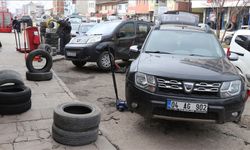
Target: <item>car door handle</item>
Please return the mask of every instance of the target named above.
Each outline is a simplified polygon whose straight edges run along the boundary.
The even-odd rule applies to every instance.
[[[240,56],[244,56],[244,53],[235,52],[231,51],[231,53],[234,53]]]

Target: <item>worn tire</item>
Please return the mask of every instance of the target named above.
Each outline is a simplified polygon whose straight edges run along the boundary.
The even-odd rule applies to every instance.
[[[26,79],[30,81],[48,81],[52,79],[53,78],[53,74],[50,70],[50,72],[38,73],[34,73],[27,71],[26,74]]]
[[[43,50],[35,50],[31,52],[30,52],[28,56],[27,57],[26,62],[26,66],[29,71],[35,73],[40,73],[49,72],[51,70],[53,62],[52,59],[51,55],[47,52]],[[41,69],[35,69],[32,63],[34,58],[36,57],[34,56],[41,56],[45,58],[46,59],[46,63],[44,67]]]
[[[0,87],[0,105],[4,105],[17,104],[24,103],[30,100],[31,96],[31,89],[23,85],[7,85],[9,86],[4,86]]]
[[[106,60],[109,59],[109,55],[108,51],[105,51],[101,53],[97,61],[97,64],[100,69],[104,71],[109,71],[111,69],[111,65],[110,60]],[[111,53],[112,59],[114,58],[112,54]]]
[[[31,100],[27,101],[28,102],[12,105],[0,105],[0,114],[3,115],[11,115],[18,114],[28,111],[31,107]]]
[[[53,55],[53,51],[52,47],[48,44],[40,44],[38,47],[38,49],[44,50],[50,54],[52,56]]]
[[[91,129],[96,128],[99,126],[101,116],[100,111],[100,109],[96,106],[92,104],[75,102],[71,102],[67,103],[64,103],[57,106],[54,110],[54,121],[55,125],[61,129],[68,131],[77,132],[81,132],[86,131]]]
[[[86,64],[86,61],[72,61],[72,62],[76,67],[81,68]]]
[[[77,146],[79,146],[89,144],[96,141],[98,136],[98,128],[94,128],[94,129],[83,132],[76,132],[66,131],[59,128],[54,124],[53,123],[52,130],[52,137],[55,141],[64,145]]]
[[[13,83],[17,85],[24,85],[23,79],[21,78],[21,74],[18,73],[18,72],[11,70],[1,70],[0,73],[0,86],[4,84],[11,83]]]

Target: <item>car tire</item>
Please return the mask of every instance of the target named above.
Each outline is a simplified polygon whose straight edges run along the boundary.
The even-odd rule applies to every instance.
[[[97,61],[97,64],[100,69],[104,71],[109,71],[111,69],[111,65],[108,51],[105,51],[101,53]],[[113,55],[111,53],[112,59],[114,59]]]
[[[23,85],[7,85],[9,86],[4,86],[0,87],[0,105],[4,105],[17,104],[24,103],[30,100],[31,96],[31,90],[30,88]]]
[[[1,70],[0,73],[0,86],[8,83],[13,83],[17,85],[24,85],[23,79],[21,78],[21,74],[18,73],[18,72],[11,70]]]
[[[96,106],[92,104],[86,103],[71,102],[67,103],[64,103],[57,106],[54,110],[54,121],[55,125],[61,129],[68,131],[77,132],[81,132],[86,131],[91,129],[96,128],[99,126],[101,116],[100,111],[100,109]]]
[[[53,55],[53,51],[52,47],[48,44],[40,44],[38,47],[38,49],[44,50],[48,52],[52,57]]]
[[[35,50],[29,53],[29,54],[26,59],[26,66],[29,71],[33,73],[40,73],[49,72],[52,67],[53,62],[52,59],[51,55],[47,52],[46,51],[37,49],[38,50]],[[35,69],[32,63],[34,59],[37,56],[41,56],[45,58],[46,59],[46,63],[44,67],[41,69]]]
[[[230,39],[225,39],[225,43],[226,45],[230,45],[231,41]]]
[[[76,67],[81,68],[86,64],[86,61],[72,61],[72,62]]]
[[[3,115],[11,115],[23,113],[27,111],[31,108],[31,100],[28,101],[24,103],[9,105],[0,105],[0,114]]]
[[[26,79],[30,81],[48,81],[52,79],[53,77],[53,73],[51,71],[42,73],[35,73],[27,71],[26,74]]]
[[[127,62],[130,60],[128,59],[122,59],[122,61]]]
[[[78,132],[66,131],[61,129],[54,124],[52,126],[52,138],[57,142],[64,145],[77,146],[79,146],[89,144],[96,141],[98,137],[98,128],[94,128],[94,129],[83,132]]]

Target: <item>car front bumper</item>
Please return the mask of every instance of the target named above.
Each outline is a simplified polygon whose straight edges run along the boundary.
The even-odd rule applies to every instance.
[[[126,81],[126,99],[130,110],[139,114],[147,118],[156,118],[176,120],[191,121],[204,121],[220,123],[235,121],[240,117],[244,109],[246,98],[240,95],[238,96],[226,99],[209,99],[209,97],[206,99],[193,98],[173,96],[161,95],[153,93],[148,92],[134,86],[132,82]],[[187,112],[168,110],[166,106],[167,99],[178,101],[186,101],[192,103],[204,103],[208,104],[208,113],[201,113]],[[235,117],[231,114],[235,112],[239,114]]]
[[[96,44],[69,44],[65,46],[65,57],[67,60],[80,61],[85,61],[94,62],[98,59],[99,53],[94,49],[96,48]]]

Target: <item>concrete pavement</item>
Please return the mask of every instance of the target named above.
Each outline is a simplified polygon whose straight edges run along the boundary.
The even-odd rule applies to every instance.
[[[98,140],[94,143],[84,146],[74,147],[66,146],[56,143],[51,137],[51,129],[53,121],[53,109],[59,104],[70,101],[76,101],[77,99],[74,95],[65,85],[58,77],[55,72],[52,80],[50,81],[39,82],[27,81],[25,77],[25,73],[27,70],[25,63],[24,54],[17,52],[15,49],[14,35],[12,34],[0,33],[0,40],[4,46],[0,50],[0,70],[5,69],[9,69],[14,70],[20,73],[25,82],[25,85],[31,88],[32,92],[32,96],[31,98],[32,104],[32,108],[28,111],[20,115],[0,116],[0,150],[49,150],[53,149],[58,150],[101,150],[112,150],[116,148],[102,135],[101,130],[99,133]],[[55,60],[62,59],[57,56]]]

